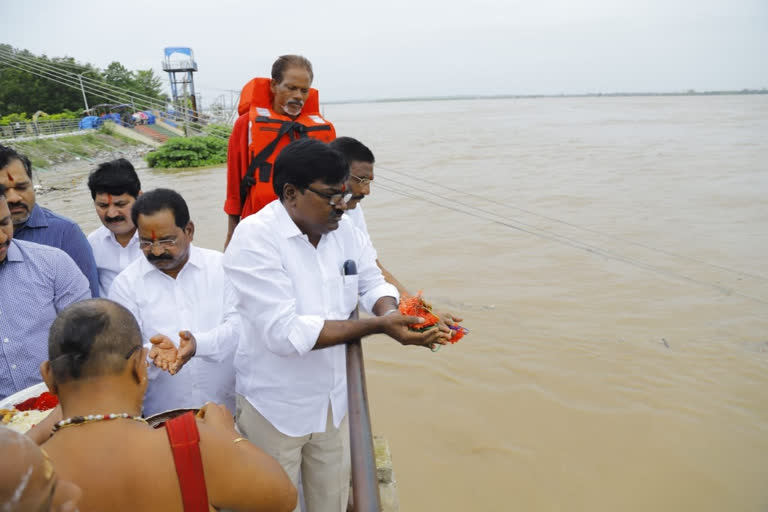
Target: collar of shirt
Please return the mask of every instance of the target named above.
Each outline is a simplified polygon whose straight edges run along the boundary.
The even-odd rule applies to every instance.
[[[287,210],[281,201],[277,199],[278,204],[276,205],[275,212],[277,223],[278,231],[281,236],[287,239],[297,236],[302,236],[304,235],[290,216]]]
[[[110,240],[110,242],[116,244],[122,248],[123,248],[119,243],[116,238],[115,234],[105,226],[102,225],[103,230],[101,233],[101,237],[105,240]],[[138,243],[138,230],[136,230],[133,235],[129,242],[125,248]]]
[[[203,256],[200,252],[191,242],[189,247],[190,251],[189,259],[177,276],[177,279],[183,275],[189,266],[199,269],[204,268],[205,262]],[[141,274],[143,276],[153,271],[165,274],[146,259],[146,255],[140,258]]]
[[[48,227],[49,225],[48,221],[46,217],[45,213],[41,207],[36,203],[33,208],[27,221],[23,225],[22,229],[27,228],[35,228]]]
[[[4,261],[15,262],[24,262],[24,257],[15,240],[11,240],[6,256]]]

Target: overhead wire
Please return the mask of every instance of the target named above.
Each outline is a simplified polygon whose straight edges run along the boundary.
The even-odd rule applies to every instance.
[[[25,72],[51,80],[62,85],[77,89],[107,100],[122,104],[130,104],[140,110],[165,110],[167,106],[166,102],[150,96],[113,85],[68,71],[62,71],[52,64],[42,62],[38,60],[15,54],[4,48],[0,47],[0,63],[10,66]],[[187,124],[196,129],[201,130],[203,125],[187,118]],[[217,134],[212,135],[221,138],[227,138]],[[184,110],[183,105],[178,110]],[[83,83],[79,82],[82,77]]]
[[[383,184],[377,179],[377,186],[392,193],[420,201],[425,202],[450,210],[493,223],[515,230],[590,253],[621,262],[662,275],[713,289],[726,295],[733,295],[764,304],[768,304],[768,300],[740,292],[735,289],[692,277],[653,265],[637,259],[628,257],[612,251],[561,235],[555,234],[518,220],[511,220],[493,212],[469,205],[457,202],[433,192],[431,196],[436,197],[442,201],[435,200],[428,196],[403,191],[391,185]],[[379,174],[378,178],[383,178],[387,181],[391,181],[400,186],[412,187]]]
[[[689,261],[746,277],[768,281],[768,276],[765,276],[727,267],[653,246],[583,226],[542,214],[507,203],[473,193],[468,190],[459,190],[440,183],[419,177],[418,181],[442,188],[466,197],[473,197],[486,203],[494,204],[504,208],[516,210],[533,216],[581,230],[600,236],[643,248],[650,251]],[[389,168],[385,168],[377,165],[377,170],[383,170],[411,179],[415,179],[405,173]],[[488,211],[481,208],[472,207],[482,211]],[[495,212],[488,212],[496,215]]]

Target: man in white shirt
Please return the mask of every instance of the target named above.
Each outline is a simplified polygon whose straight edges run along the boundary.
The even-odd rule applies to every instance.
[[[141,193],[141,184],[135,169],[129,161],[122,158],[100,164],[89,176],[88,183],[96,212],[103,225],[88,235],[88,240],[92,248],[98,271],[100,297],[107,297],[112,282],[118,274],[136,259],[142,255],[135,225],[131,219],[131,208],[137,198]]]
[[[375,262],[375,253],[361,232],[342,216],[351,194],[345,193],[349,167],[341,154],[320,141],[307,138],[294,141],[285,147],[275,161],[273,184],[278,199],[239,223],[224,256],[224,268],[236,291],[244,334],[235,356],[238,428],[255,444],[277,459],[296,485],[300,470],[307,512],[346,510],[350,467],[347,416],[345,342],[381,332],[404,344],[427,346],[446,343],[449,329],[434,329],[421,333],[407,328],[421,319],[400,315],[397,309],[398,291],[385,281]],[[348,320],[359,301],[362,309],[376,316],[359,320]],[[356,263],[357,275],[344,275],[343,269],[348,259]]]
[[[240,332],[240,323],[235,307],[235,295],[222,267],[222,253],[192,246],[194,229],[185,200],[176,192],[168,189],[157,189],[139,196],[132,209],[132,221],[138,227],[139,244],[145,256],[134,261],[113,281],[109,298],[123,305],[134,314],[140,326],[145,345],[151,348],[149,355],[156,363],[149,373],[150,380],[144,403],[144,414],[148,416],[171,409],[200,407],[207,401],[222,403],[234,412],[234,390],[235,380],[233,360]]]
[[[352,194],[351,199],[347,203],[346,215],[358,229],[364,233],[368,243],[372,244],[360,201],[371,193],[371,185],[374,179],[374,165],[375,159],[371,150],[361,142],[351,137],[339,137],[330,143],[330,147],[342,153],[349,164],[349,177],[346,184],[348,189]],[[377,257],[376,262],[386,280],[397,288],[400,295],[412,295],[381,263]],[[450,312],[440,312],[434,311],[444,325],[453,325],[464,320]]]

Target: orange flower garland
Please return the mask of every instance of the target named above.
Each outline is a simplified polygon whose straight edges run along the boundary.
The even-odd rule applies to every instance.
[[[425,320],[422,323],[409,325],[410,329],[416,331],[423,332],[436,326],[440,319],[436,315],[432,313],[432,305],[426,302],[422,295],[422,290],[415,296],[409,296],[405,295],[400,298],[399,309],[400,313],[404,315],[421,317]],[[469,331],[463,327],[454,324],[448,326],[455,332],[449,341],[454,344],[461,339]]]

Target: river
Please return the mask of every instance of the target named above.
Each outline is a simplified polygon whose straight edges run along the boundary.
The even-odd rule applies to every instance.
[[[389,439],[403,512],[484,510],[763,511],[768,507],[768,122],[768,95],[736,96],[537,98],[326,105],[323,113],[336,124],[338,135],[352,135],[370,146],[377,158],[373,194],[362,202],[380,261],[413,291],[421,290],[440,308],[460,313],[471,334],[438,352],[402,346],[383,336],[365,340],[365,350],[374,432]],[[187,199],[196,225],[196,244],[221,250],[225,236],[224,169],[161,171],[143,168],[139,171],[145,191],[160,186],[175,188]],[[43,185],[63,188],[39,195],[38,202],[78,221],[87,233],[99,225],[84,181],[93,164],[86,162],[78,169],[40,174]]]

